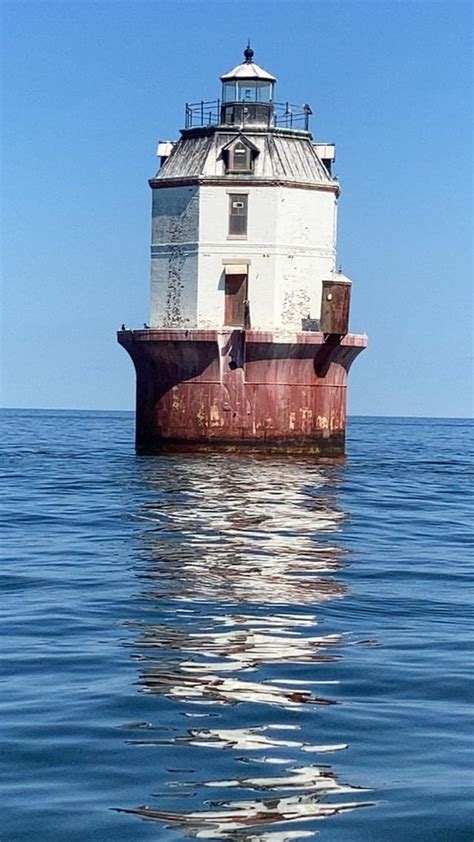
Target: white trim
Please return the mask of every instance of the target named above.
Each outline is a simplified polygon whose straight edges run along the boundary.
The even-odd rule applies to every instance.
[[[226,275],[248,275],[248,264],[245,262],[239,262],[241,263],[229,264],[224,264],[224,271]]]

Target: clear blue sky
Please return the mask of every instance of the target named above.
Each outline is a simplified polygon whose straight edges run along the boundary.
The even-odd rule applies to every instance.
[[[180,0],[20,2],[3,3],[3,60],[4,274],[2,403],[14,407],[129,409],[134,405],[134,372],[130,359],[116,343],[115,332],[122,322],[139,327],[148,319],[150,196],[147,180],[157,170],[156,141],[176,137],[183,124],[184,102],[219,96],[219,75],[238,62],[249,34],[259,63],[279,77],[278,99],[312,103],[314,138],[337,142],[336,172],[342,181],[338,261],[353,280],[352,331],[369,333],[370,345],[351,370],[349,407],[352,414],[459,416],[470,415],[472,354],[471,174],[470,3],[461,0],[412,2],[308,0]]]

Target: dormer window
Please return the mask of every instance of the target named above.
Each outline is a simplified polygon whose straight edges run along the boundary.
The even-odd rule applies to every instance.
[[[253,168],[252,164],[253,164],[250,148],[241,143],[237,143],[230,152],[229,159],[229,169],[238,172],[251,172]]]
[[[226,173],[252,173],[254,170],[254,160],[260,151],[250,141],[243,137],[239,137],[225,146],[222,152]]]

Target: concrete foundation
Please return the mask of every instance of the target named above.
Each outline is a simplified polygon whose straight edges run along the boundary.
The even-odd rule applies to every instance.
[[[344,337],[313,332],[285,335],[268,332],[230,328],[217,330],[162,330],[118,331],[118,342],[128,351],[135,365],[137,381],[136,416],[136,446],[142,451],[177,450],[223,450],[228,452],[251,449],[268,453],[290,453],[335,456],[344,454],[347,375],[352,362],[367,345],[366,336],[350,334]]]

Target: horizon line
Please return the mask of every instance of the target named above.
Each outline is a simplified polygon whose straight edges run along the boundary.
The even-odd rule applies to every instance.
[[[41,407],[14,407],[0,406],[0,411],[15,412],[59,412],[64,413],[68,412],[87,413],[126,413],[135,414],[135,409],[104,409],[98,408],[94,409],[88,408]],[[385,418],[431,420],[474,420],[474,415],[457,416],[437,415],[438,416],[422,415],[406,415],[402,414],[398,415],[348,413],[347,418]]]

